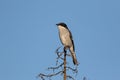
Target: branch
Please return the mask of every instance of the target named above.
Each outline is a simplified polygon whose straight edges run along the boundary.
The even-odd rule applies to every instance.
[[[49,77],[50,79],[50,77],[55,76],[61,73],[63,73],[63,71],[59,71],[59,72],[51,74],[43,74],[41,73],[37,76],[39,77],[43,80],[45,80],[45,77]]]
[[[63,54],[65,53],[63,52],[59,52],[58,50],[62,47],[58,47],[56,50],[56,53],[58,57],[57,56],[57,61],[60,57],[61,60],[63,60],[65,59],[61,57],[62,55]]]
[[[75,69],[70,67],[69,67],[65,67],[68,69],[76,73],[78,73],[78,71],[76,67]]]
[[[59,49],[62,48],[60,47],[56,49],[56,54],[57,54],[57,61],[56,61],[56,66],[55,67],[48,67],[48,70],[53,70],[53,73],[43,74],[43,73],[41,73],[37,76],[40,77],[42,80],[45,80],[46,78],[50,78],[54,76],[56,76],[60,74],[66,74],[66,78],[65,79],[66,80],[66,78],[69,78],[69,79],[76,80],[73,78],[73,76],[69,75],[66,74],[66,72],[65,72],[66,70],[70,70],[73,71],[73,73],[78,73],[77,67],[75,69],[70,67],[70,66],[66,66],[64,67],[64,64],[66,65],[67,64],[67,62],[64,62],[64,58],[67,58],[63,56],[63,54],[67,56],[71,56],[70,52],[69,54],[67,54],[64,48],[64,51],[63,52],[59,52]],[[60,61],[60,63],[58,64],[58,61]],[[62,60],[61,62],[60,60]],[[62,68],[61,70],[60,68]],[[56,71],[54,72],[54,70]],[[63,69],[63,68],[65,68]],[[58,71],[58,72],[57,72]],[[50,80],[51,80],[51,79]]]
[[[75,80],[72,76],[68,75],[67,74],[67,78],[74,80]]]
[[[53,70],[58,69],[64,65],[64,63],[61,63],[61,64],[55,67],[49,67],[48,70],[52,69]]]

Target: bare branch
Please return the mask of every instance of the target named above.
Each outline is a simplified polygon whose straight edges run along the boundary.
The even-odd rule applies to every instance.
[[[72,76],[68,75],[67,74],[67,78],[74,80],[75,80]]]
[[[58,66],[52,67],[48,67],[48,70],[53,70],[53,73],[47,74],[40,73],[38,76],[39,77],[43,80],[45,80],[47,78],[50,80],[51,80],[51,77],[56,76],[60,74],[62,74],[60,75],[64,74],[63,77],[64,75],[64,80],[66,80],[66,78],[68,78],[74,80],[76,79],[72,78],[74,77],[69,75],[68,76],[67,71],[70,70],[74,73],[72,74],[77,73],[78,73],[77,66],[75,69],[70,66],[68,66],[66,59],[67,56],[71,56],[70,52],[68,55],[67,52],[64,47],[63,52],[59,52],[59,49],[62,47],[60,47],[56,49],[57,58],[55,59],[57,59],[56,64]],[[58,65],[58,60],[60,62]],[[64,54],[64,55],[63,56],[63,54]],[[60,69],[61,68],[63,69]],[[58,72],[57,73],[57,71],[58,71]]]
[[[45,77],[51,78],[49,77],[55,76],[61,73],[63,73],[63,71],[59,71],[59,72],[51,74],[43,74],[41,73],[37,76],[39,77],[43,80],[45,80]]]
[[[65,67],[70,70],[71,70],[75,73],[78,73],[78,71],[76,67],[75,69],[70,67]]]
[[[57,56],[57,61],[59,59],[64,60],[61,56],[65,53],[63,52],[59,52],[58,50],[62,47],[58,47],[56,50],[56,53],[58,57]]]
[[[64,63],[61,63],[61,64],[55,67],[49,67],[48,70],[53,69],[53,70],[58,69],[64,65]]]

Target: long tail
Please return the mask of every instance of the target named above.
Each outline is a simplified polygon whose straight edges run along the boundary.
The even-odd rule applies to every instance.
[[[78,65],[77,59],[75,53],[71,53],[74,65]]]
[[[74,65],[78,65],[78,61],[77,60],[76,55],[72,48],[70,48],[70,50],[72,57]]]

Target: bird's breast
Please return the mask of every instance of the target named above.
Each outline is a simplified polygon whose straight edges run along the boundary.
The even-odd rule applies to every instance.
[[[66,34],[61,34],[61,38],[62,42],[66,43],[69,35],[67,34],[69,33],[64,33]]]
[[[59,26],[59,33],[61,41],[62,42],[64,46],[71,46],[72,44],[70,37],[70,35],[69,30],[63,27]]]
[[[61,42],[62,42],[64,46],[70,46],[72,44],[69,34],[69,32],[63,33],[61,31],[60,36]]]

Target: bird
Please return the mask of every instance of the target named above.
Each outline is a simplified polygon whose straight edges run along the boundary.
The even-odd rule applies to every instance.
[[[65,50],[69,49],[69,50],[71,54],[74,65],[78,65],[78,63],[75,52],[74,42],[72,36],[72,35],[66,24],[63,22],[59,22],[61,23],[56,24],[58,28],[59,33],[59,37],[61,42],[64,47]]]

